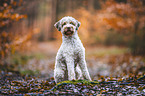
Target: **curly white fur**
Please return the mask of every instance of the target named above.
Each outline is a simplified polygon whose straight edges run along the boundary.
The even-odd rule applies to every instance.
[[[75,19],[72,17],[66,16],[68,17],[64,17],[54,25],[58,30],[62,32],[62,41],[63,41],[59,50],[58,51],[56,58],[55,65],[54,76],[56,84],[57,83],[61,81],[68,80],[70,80],[83,79],[83,78],[91,81],[91,80],[87,67],[85,59],[85,49],[82,44],[81,41],[78,36],[77,32],[79,25],[80,27],[80,22],[79,22]]]

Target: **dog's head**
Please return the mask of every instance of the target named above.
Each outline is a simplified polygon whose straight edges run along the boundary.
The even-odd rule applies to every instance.
[[[68,36],[72,36],[76,31],[76,29],[77,31],[81,23],[74,18],[72,17],[66,16],[68,17],[64,17],[53,25],[59,30],[57,31],[61,31],[63,35]]]

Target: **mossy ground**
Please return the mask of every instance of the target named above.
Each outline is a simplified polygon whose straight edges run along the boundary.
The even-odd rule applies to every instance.
[[[81,96],[85,96],[108,95],[145,95],[145,76],[144,74],[140,75],[129,75],[125,77],[127,78],[115,77],[111,77],[107,76],[105,77],[101,76],[100,78],[102,79],[98,79],[98,81],[77,80],[67,81],[63,81],[59,83],[56,84],[53,77],[44,79],[43,80],[38,77],[23,75],[18,74],[9,72],[5,72],[1,71],[0,76],[0,95],[9,95],[28,96],[42,96],[59,95],[67,96],[69,95],[74,96],[78,95]]]
[[[79,83],[81,83],[87,85],[93,84],[91,85],[96,84],[100,83],[96,81],[91,81],[83,80],[79,79],[81,80],[76,80],[68,81],[70,80],[60,82],[55,85],[59,86],[58,85],[67,83],[77,85]]]

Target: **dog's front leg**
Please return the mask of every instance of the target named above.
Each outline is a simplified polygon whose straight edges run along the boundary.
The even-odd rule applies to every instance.
[[[81,57],[80,58],[79,65],[82,72],[82,74],[84,78],[85,79],[92,81],[91,80],[87,67],[87,65],[85,59],[85,54],[83,54],[79,56]]]
[[[68,80],[74,80],[72,79],[76,80],[75,75],[75,71],[74,66],[75,68],[74,61],[72,58],[74,57],[68,56],[66,59],[67,68],[68,72]]]
[[[84,79],[90,80],[91,82],[91,80],[87,67],[86,62],[83,60],[82,60],[79,62],[80,68],[82,71],[82,72]]]

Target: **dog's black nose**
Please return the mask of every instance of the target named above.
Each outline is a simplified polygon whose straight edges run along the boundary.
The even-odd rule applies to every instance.
[[[70,28],[72,27],[67,27],[68,30],[72,29]]]

